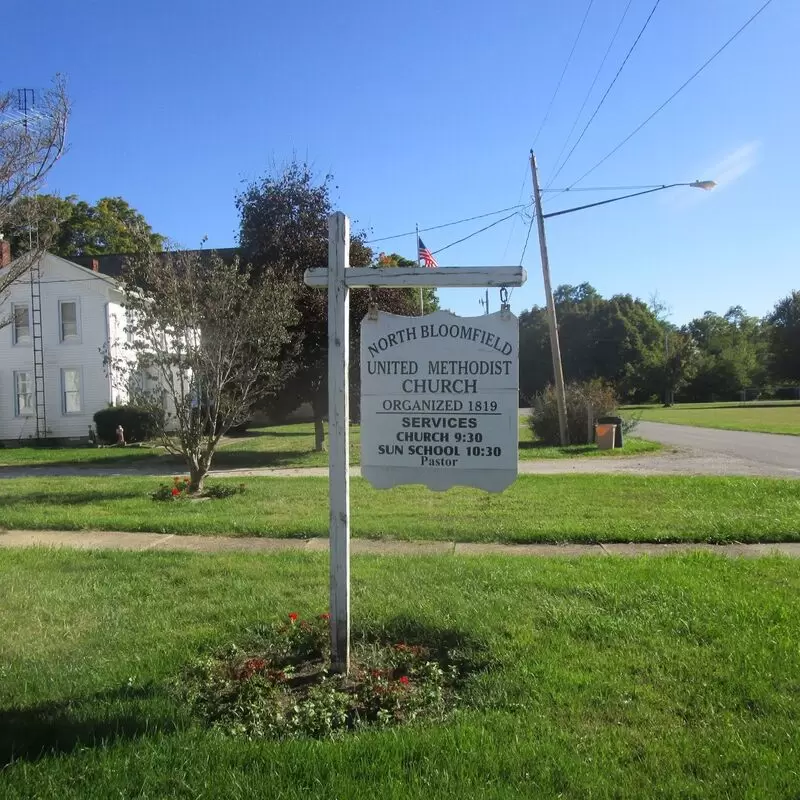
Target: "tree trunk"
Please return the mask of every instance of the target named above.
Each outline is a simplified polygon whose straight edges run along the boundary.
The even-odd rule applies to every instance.
[[[315,448],[316,453],[325,451],[325,438],[324,423],[321,415],[317,415],[315,410],[314,422]]]
[[[204,467],[192,465],[190,468],[190,472],[189,476],[190,480],[189,487],[189,493],[194,494],[202,492],[205,479],[207,475],[208,469]]]

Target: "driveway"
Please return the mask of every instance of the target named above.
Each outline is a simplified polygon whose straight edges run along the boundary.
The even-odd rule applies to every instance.
[[[800,437],[796,436],[715,429],[641,421],[635,431],[636,435],[648,440],[655,441],[693,453],[727,461],[734,474],[740,474],[741,468],[749,467],[756,475],[760,469],[763,474],[783,474],[800,476]]]

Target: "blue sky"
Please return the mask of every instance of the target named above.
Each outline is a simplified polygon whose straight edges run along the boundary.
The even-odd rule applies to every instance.
[[[362,2],[162,2],[30,2],[6,13],[5,65],[0,89],[45,85],[56,71],[66,74],[74,103],[69,152],[53,172],[47,189],[92,200],[120,194],[143,213],[157,230],[186,246],[234,245],[238,222],[233,199],[241,184],[298,155],[336,177],[338,207],[378,238],[529,201],[528,156],[589,0],[542,0]],[[658,116],[579,186],[649,185],[713,177],[722,185],[710,194],[681,188],[549,220],[548,233],[553,284],[591,282],[604,296],[624,291],[647,299],[656,291],[676,323],[739,303],[759,316],[800,283],[796,188],[799,182],[796,50],[800,26],[800,2],[775,0],[756,21]],[[662,0],[617,83],[553,188],[570,185],[649,115],[760,6],[763,0]],[[594,0],[575,53],[535,148],[545,185],[628,0]],[[510,220],[439,255],[441,265],[516,264],[520,261],[528,223]],[[572,140],[602,95],[650,11],[654,0],[633,1]],[[530,281],[511,297],[515,312],[544,302],[535,229],[524,258]],[[461,314],[480,314],[479,290],[443,290],[442,304]],[[423,234],[426,245],[434,252],[492,219]],[[554,197],[545,207],[553,210],[611,196],[585,192]],[[414,258],[414,236],[378,245]]]

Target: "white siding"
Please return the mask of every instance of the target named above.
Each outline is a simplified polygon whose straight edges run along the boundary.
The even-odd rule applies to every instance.
[[[107,280],[87,270],[55,256],[47,255],[43,257],[41,272],[41,298],[47,428],[49,437],[87,437],[95,412],[120,398],[113,393],[104,363],[103,351],[108,341],[109,314],[115,315],[120,329],[124,328],[124,311],[120,305],[121,295]],[[33,342],[13,345],[13,325],[0,328],[0,440],[28,439],[36,434],[36,417],[15,417],[13,373],[22,370],[33,371]],[[61,372],[65,368],[80,368],[82,392],[80,413],[65,414],[63,404]],[[78,304],[79,335],[75,340],[61,341],[59,318],[59,304],[61,300],[76,300]],[[27,276],[14,284],[3,301],[2,311],[8,312],[12,303],[31,303],[29,282]]]

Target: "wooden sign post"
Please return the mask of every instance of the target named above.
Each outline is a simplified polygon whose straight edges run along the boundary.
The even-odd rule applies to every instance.
[[[330,604],[332,648],[332,669],[346,673],[349,669],[350,619],[350,535],[349,454],[349,289],[375,287],[413,288],[436,287],[519,287],[527,280],[523,267],[447,267],[434,269],[390,267],[380,268],[349,268],[350,227],[348,218],[340,211],[329,216],[329,238],[328,267],[306,270],[304,278],[308,286],[328,289],[329,439],[329,470]],[[514,426],[518,424],[514,407]]]

